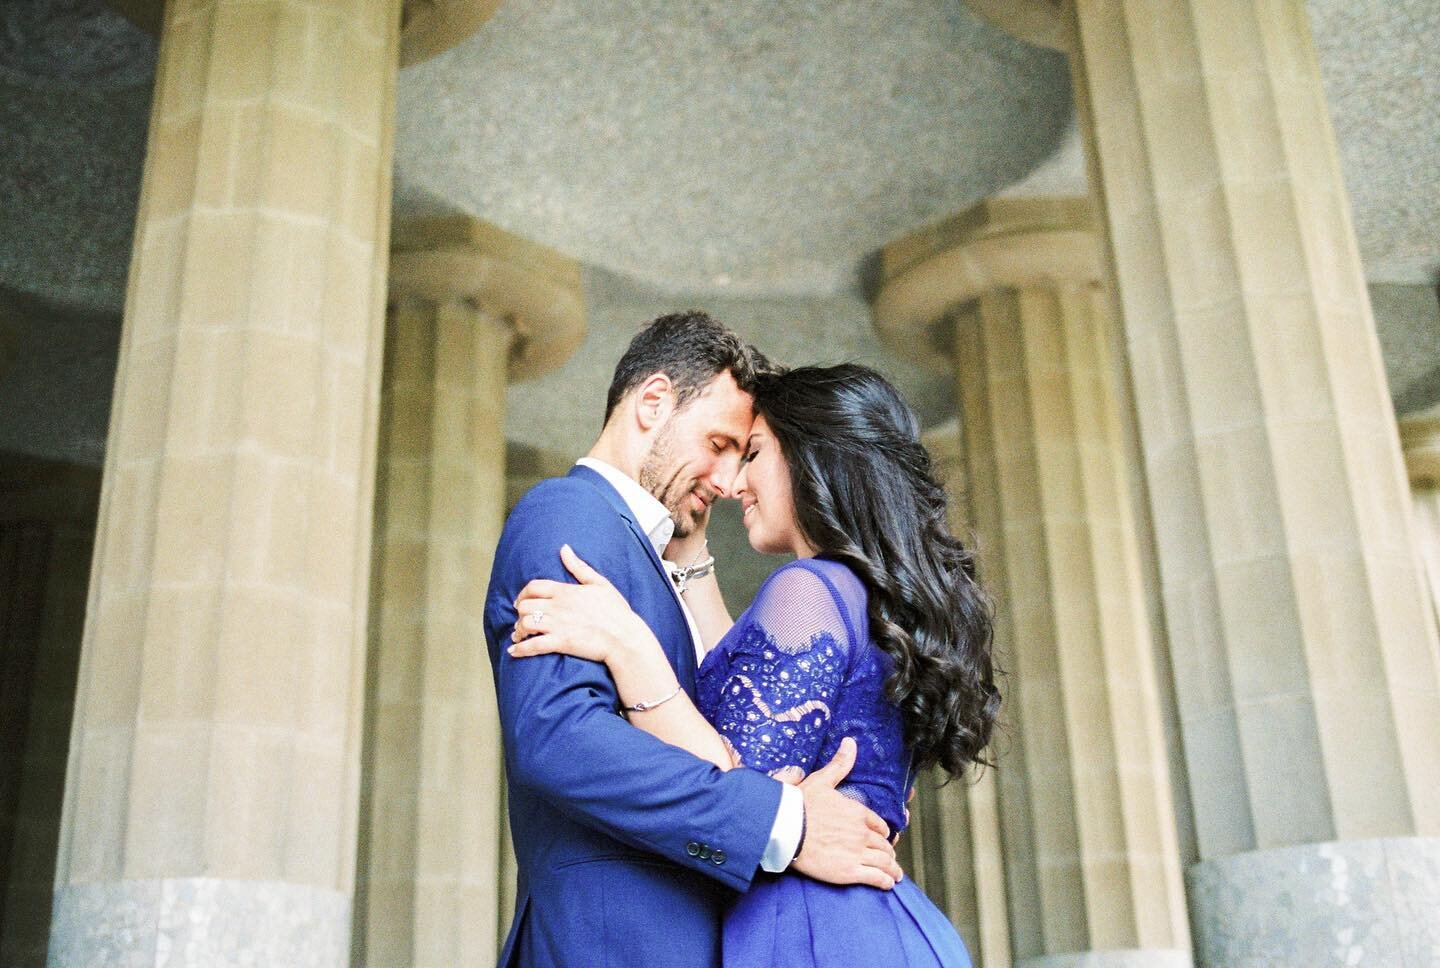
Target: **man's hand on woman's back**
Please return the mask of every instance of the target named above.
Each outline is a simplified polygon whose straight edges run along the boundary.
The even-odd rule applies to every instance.
[[[888,839],[888,825],[876,814],[858,802],[838,792],[836,788],[855,764],[856,750],[854,739],[845,738],[832,761],[798,783],[804,797],[805,825],[802,845],[790,868],[813,878],[833,884],[865,884],[889,891],[903,875],[895,857],[894,847]]]

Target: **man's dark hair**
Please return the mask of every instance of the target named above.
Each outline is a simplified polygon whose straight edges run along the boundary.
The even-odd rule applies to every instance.
[[[605,417],[607,423],[619,402],[655,373],[664,373],[670,379],[676,395],[677,407],[683,407],[700,393],[718,374],[729,371],[742,391],[753,394],[757,376],[775,370],[759,351],[745,343],[703,310],[687,310],[658,317],[636,335],[617,364],[607,398]]]

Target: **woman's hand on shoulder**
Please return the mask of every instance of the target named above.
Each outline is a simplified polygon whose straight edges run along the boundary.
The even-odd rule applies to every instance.
[[[604,576],[581,559],[567,544],[560,551],[561,561],[579,584],[542,579],[531,580],[522,590],[515,603],[517,618],[508,653],[517,658],[558,653],[604,663],[612,663],[623,658],[626,650],[660,647],[645,622],[632,610],[624,598]]]

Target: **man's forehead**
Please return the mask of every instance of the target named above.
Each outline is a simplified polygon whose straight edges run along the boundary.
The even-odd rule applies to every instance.
[[[754,416],[754,401],[752,396],[740,388],[730,373],[726,370],[709,382],[696,397],[695,402],[700,404],[707,422],[725,424],[724,430],[741,440],[748,434]]]

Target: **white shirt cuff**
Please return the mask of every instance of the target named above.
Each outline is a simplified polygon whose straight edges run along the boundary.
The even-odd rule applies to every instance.
[[[788,867],[795,854],[802,833],[804,812],[803,794],[798,787],[790,784],[782,784],[782,795],[767,847],[761,858],[761,868],[767,872],[780,873]]]

